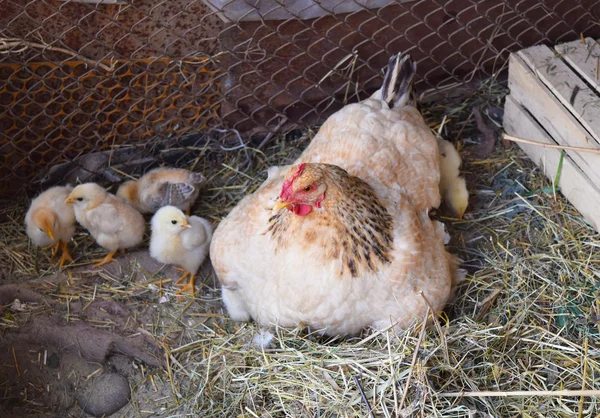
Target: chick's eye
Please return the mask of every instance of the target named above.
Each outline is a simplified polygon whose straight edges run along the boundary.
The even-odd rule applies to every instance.
[[[171,222],[174,226],[175,224],[176,226],[177,222],[176,220],[172,220]]]
[[[305,188],[304,186],[304,191],[306,192],[310,192],[312,189],[312,187],[310,186],[306,186]]]
[[[78,197],[76,200],[81,202],[82,200],[83,202],[83,198],[82,197]]]

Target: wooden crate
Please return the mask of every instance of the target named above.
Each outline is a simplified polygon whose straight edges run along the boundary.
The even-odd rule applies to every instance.
[[[509,82],[510,94],[506,99],[504,124],[506,132],[510,135],[543,143],[600,150],[600,44],[593,39],[586,38],[584,43],[580,40],[550,48],[543,45],[533,47],[511,54],[509,61]],[[585,151],[566,149],[558,185],[562,193],[596,229],[600,231],[600,155]],[[561,149],[518,143],[532,160],[542,168],[546,176],[554,181],[560,161]]]

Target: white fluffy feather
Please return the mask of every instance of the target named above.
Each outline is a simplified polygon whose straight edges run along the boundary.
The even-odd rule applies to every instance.
[[[151,223],[152,232],[150,244],[150,255],[158,261],[167,264],[173,264],[183,268],[194,275],[207,256],[213,232],[210,222],[203,218],[195,216],[186,217],[181,210],[172,206],[165,206],[157,211],[153,217]],[[183,220],[187,221],[192,228],[181,227]]]

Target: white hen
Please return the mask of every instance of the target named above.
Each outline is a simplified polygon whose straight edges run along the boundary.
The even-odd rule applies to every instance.
[[[437,141],[410,99],[412,81],[416,68],[408,56],[391,57],[382,88],[365,101],[346,106],[328,119],[293,166],[270,170],[268,180],[256,191],[239,202],[217,228],[211,246],[211,260],[222,286],[223,300],[233,320],[254,319],[262,325],[278,324],[285,327],[294,327],[301,323],[329,334],[355,334],[367,326],[380,330],[391,326],[401,329],[422,318],[429,305],[435,310],[442,309],[450,296],[453,279],[457,280],[456,261],[444,248],[445,231],[442,224],[429,218],[428,210],[439,205],[440,158]]]

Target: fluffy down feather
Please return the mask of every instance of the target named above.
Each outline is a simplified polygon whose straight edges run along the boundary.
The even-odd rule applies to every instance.
[[[207,255],[212,236],[213,229],[209,221],[203,218],[195,216],[188,217],[179,209],[172,206],[165,206],[157,211],[151,221],[152,232],[150,244],[150,255],[160,262],[175,265],[183,268],[185,273],[178,281],[178,283],[190,275],[190,281],[186,284],[180,285],[181,289],[179,293],[186,291],[194,292],[194,277]]]
[[[57,255],[59,248],[62,249],[62,255],[58,263],[60,268],[68,261],[73,261],[67,249],[67,244],[73,237],[75,230],[75,218],[73,207],[65,203],[66,198],[72,190],[72,187],[66,186],[57,186],[49,189],[37,196],[31,203],[30,207],[25,216],[25,224],[27,234],[35,245],[43,247],[54,246],[53,258]]]
[[[437,137],[440,154],[440,170],[441,174],[439,186],[441,195],[447,206],[461,219],[465,212],[468,205],[468,201],[469,197],[465,179],[461,177],[459,171],[461,163],[460,155],[452,143]]]
[[[440,204],[439,182],[440,178],[438,144],[418,111],[410,105],[411,85],[415,67],[407,56],[393,56],[382,89],[363,102],[346,106],[328,119],[308,147],[293,166],[271,169],[267,181],[253,194],[245,197],[221,223],[215,232],[211,247],[211,259],[222,285],[223,300],[233,320],[254,319],[263,325],[276,324],[290,328],[303,323],[328,334],[355,334],[365,327],[381,329],[391,326],[404,329],[428,309],[423,294],[436,310],[442,309],[449,298],[456,263],[444,247],[445,230],[441,223],[429,219],[428,210]]]
[[[189,211],[199,194],[199,185],[205,181],[205,177],[201,174],[182,169],[172,168],[158,168],[149,172],[136,181],[129,181],[122,184],[117,192],[117,196],[124,199],[142,213],[155,213],[159,208],[169,205],[174,206],[184,211]]]
[[[135,209],[95,183],[86,183],[76,187],[67,198],[65,202],[73,204],[76,218],[80,225],[87,229],[99,245],[110,252],[105,259],[99,261],[95,266],[100,266],[113,260],[113,257],[117,250],[135,247],[141,243],[145,229],[145,222],[142,215]]]

